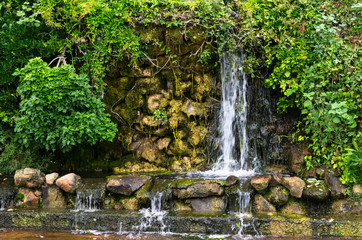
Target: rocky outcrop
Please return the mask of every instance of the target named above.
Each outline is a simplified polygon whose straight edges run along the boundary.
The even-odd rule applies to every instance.
[[[256,194],[254,198],[254,209],[256,213],[276,213],[276,208],[265,199],[262,195],[258,194]]]
[[[346,197],[346,193],[347,187],[342,184],[338,176],[337,177],[334,173],[326,172],[325,175],[325,180],[326,184],[329,189],[331,193],[331,195],[334,199],[338,199]]]
[[[192,183],[184,188],[180,188],[180,186],[174,186],[173,193],[173,195],[179,199],[198,198],[203,198],[213,196],[219,196],[223,195],[224,191],[224,188],[218,183],[211,180],[206,180],[208,181],[199,181]]]
[[[321,202],[325,200],[329,197],[329,191],[327,187],[325,186],[324,181],[316,180],[312,181],[307,181],[307,184],[303,192],[303,198],[305,198],[313,201],[317,201]]]
[[[37,188],[41,187],[43,185],[44,181],[44,175],[38,169],[24,168],[26,169],[22,169],[16,170],[14,177],[15,185],[18,187]]]
[[[269,193],[266,196],[268,201],[278,206],[281,206],[287,203],[289,199],[289,193],[287,189],[281,186],[277,186],[271,188]]]
[[[271,175],[257,175],[253,177],[252,177],[251,181],[251,185],[258,191],[260,192],[263,191],[268,188],[270,180],[271,180]]]
[[[74,193],[79,185],[81,177],[73,173],[70,173],[63,176],[56,180],[56,184],[59,188],[68,193]]]
[[[113,177],[109,179],[107,183],[106,188],[109,192],[126,196],[130,196],[138,190],[149,181],[152,179],[150,177],[132,176],[125,176],[123,177]]]
[[[297,198],[301,198],[302,196],[305,185],[306,185],[304,181],[298,177],[284,177],[282,180],[282,185],[287,188],[290,192],[291,195]]]

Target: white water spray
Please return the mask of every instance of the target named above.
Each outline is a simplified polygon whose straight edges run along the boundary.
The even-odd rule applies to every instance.
[[[166,225],[163,220],[165,215],[167,214],[167,211],[162,211],[162,206],[163,192],[159,192],[154,196],[152,196],[151,201],[151,208],[145,209],[141,209],[140,211],[143,215],[140,225],[138,230],[141,232],[145,232],[151,227],[157,226],[159,227],[158,232],[161,233],[165,233]]]

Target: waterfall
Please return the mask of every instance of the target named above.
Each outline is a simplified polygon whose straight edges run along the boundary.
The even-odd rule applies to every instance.
[[[143,216],[138,230],[141,232],[146,232],[149,228],[154,229],[155,225],[158,229],[158,233],[165,233],[166,225],[164,222],[164,217],[167,213],[167,211],[163,211],[162,208],[162,204],[164,192],[159,192],[152,196],[151,199],[151,207],[146,209],[141,209],[140,212],[141,212]]]
[[[219,125],[218,130],[220,135],[219,139],[220,149],[220,155],[217,160],[212,169],[213,170],[208,172],[217,175],[226,176],[231,174],[241,176],[249,176],[254,173],[253,164],[248,164],[249,152],[247,127],[248,103],[247,95],[248,87],[246,74],[242,71],[242,66],[244,57],[241,51],[237,53],[221,57],[221,64],[222,96],[222,101],[219,116]],[[257,161],[257,156],[253,161]]]
[[[92,212],[100,210],[102,207],[105,190],[105,180],[103,179],[96,178],[92,179],[84,179],[81,185],[77,190],[76,194],[77,192],[75,203],[75,210],[73,211],[79,211]]]

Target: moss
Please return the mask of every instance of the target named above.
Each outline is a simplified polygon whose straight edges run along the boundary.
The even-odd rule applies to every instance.
[[[180,179],[173,181],[170,185],[171,188],[186,188],[194,183],[196,183],[197,182],[202,184],[207,183],[217,183],[224,187],[225,183],[225,180],[213,180],[195,179]]]
[[[362,223],[356,222],[358,223],[352,223],[348,222],[350,223],[339,223],[335,224],[331,227],[330,234],[330,235],[334,236],[349,237],[361,237],[362,235]]]
[[[282,235],[303,236],[312,236],[313,234],[313,230],[310,222],[306,220],[293,221],[281,220],[272,220],[270,223],[270,231],[272,235]]]
[[[42,227],[43,223],[39,214],[34,214],[30,216],[18,216],[16,215],[12,216],[12,221],[15,227],[25,227],[23,228],[30,227]]]

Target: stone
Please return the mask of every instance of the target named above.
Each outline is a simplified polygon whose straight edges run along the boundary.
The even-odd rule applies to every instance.
[[[193,116],[207,116],[208,110],[208,109],[206,106],[196,102],[193,102],[189,100],[187,100],[182,106],[182,112],[184,112],[188,117]]]
[[[57,179],[59,175],[58,173],[54,172],[55,173],[48,174],[45,176],[46,184],[49,185],[53,185],[55,180],[56,179]]]
[[[177,139],[173,141],[172,142],[168,148],[167,154],[177,156],[181,156],[190,155],[192,151],[189,147],[187,143],[188,142],[183,141],[179,139]]]
[[[352,190],[352,191],[354,195],[358,195],[362,194],[362,188],[360,184],[354,184]]]
[[[284,206],[280,209],[280,211],[282,214],[291,215],[307,215],[307,211],[305,205],[300,202],[296,201],[290,201]]]
[[[310,181],[306,181],[307,184],[303,191],[303,198],[308,199],[313,201],[317,201],[322,202],[328,198],[329,196],[329,191],[327,187],[325,185],[324,181],[317,180],[314,180]]]
[[[256,213],[276,213],[276,208],[270,203],[261,195],[260,194],[256,194],[254,198],[254,209]]]
[[[167,149],[167,148],[169,145],[171,141],[171,138],[165,137],[167,138],[162,138],[157,141],[157,148],[160,150]]]
[[[155,144],[151,142],[149,138],[145,137],[135,142],[130,145],[130,150],[134,152],[135,152],[135,156],[139,159],[140,158],[142,158],[146,160],[151,163],[158,165],[164,165],[166,164],[165,159],[165,153],[163,153],[159,150]]]
[[[130,198],[122,199],[118,202],[120,203],[122,207],[121,207],[122,209],[131,210],[139,210],[140,208],[139,200],[137,198],[133,197],[134,198]]]
[[[174,201],[174,211],[177,212],[187,212],[192,211],[192,208],[188,205],[181,201],[176,201],[178,200]]]
[[[297,198],[301,198],[303,193],[303,190],[305,186],[306,185],[304,181],[298,177],[283,177],[282,181],[282,185],[285,187],[289,190],[291,195]]]
[[[305,162],[304,157],[305,157],[304,153],[300,150],[299,150],[298,146],[292,145],[291,145],[288,152],[288,163],[290,172],[297,174],[299,174],[300,170],[302,170],[304,167],[305,169]]]
[[[287,189],[282,186],[274,186],[276,187],[272,187],[266,197],[269,202],[278,206],[281,206],[287,203],[289,199],[289,193]]]
[[[109,192],[122,195],[129,196],[130,196],[138,190],[149,181],[151,180],[151,177],[131,176],[126,176],[122,177],[114,177],[109,179],[107,183],[106,188]]]
[[[39,197],[36,196],[33,192],[34,191],[30,191],[28,195],[24,197],[26,198],[24,200],[25,204],[26,204],[30,206],[38,206],[39,202]]]
[[[271,179],[271,175],[254,175],[251,180],[251,184],[256,190],[260,192],[266,189],[269,185],[269,183]]]
[[[225,198],[215,197],[207,197],[209,198],[195,199],[190,200],[191,207],[193,211],[200,212],[220,212],[224,211],[226,207],[226,203]]]
[[[322,166],[322,167],[317,168],[315,171],[318,179],[324,179],[325,175],[325,174],[327,170],[326,166]]]
[[[153,132],[152,134],[158,137],[163,137],[167,135],[168,133],[169,135],[169,130],[167,126],[162,126],[164,127],[160,127]]]
[[[16,170],[14,177],[15,185],[18,187],[36,188],[42,186],[44,182],[44,177],[40,170],[36,169],[28,168],[24,168],[26,169],[22,169]]]
[[[327,171],[325,174],[325,181],[327,186],[331,193],[332,198],[336,199],[345,198],[346,196],[347,187],[343,185],[338,177],[333,173],[331,173]]]
[[[48,208],[57,208],[57,209],[66,207],[66,201],[61,191],[58,187],[54,186],[43,186],[42,189],[43,199],[42,204],[43,202],[43,207]]]
[[[161,94],[155,94],[150,96],[149,96],[147,100],[147,105],[150,112],[152,113],[158,109],[159,109],[161,104],[161,100],[163,97],[163,95]]]
[[[74,193],[77,188],[79,185],[81,177],[73,173],[70,173],[63,176],[56,180],[56,184],[59,188],[68,193]]]
[[[162,122],[158,120],[157,122],[153,116],[146,116],[142,118],[142,121],[143,125],[149,126],[152,127],[156,127],[162,124]]]
[[[183,157],[181,160],[177,159],[174,161],[171,167],[171,169],[175,172],[180,172],[189,171],[191,168],[191,161],[189,157]]]
[[[333,202],[331,206],[331,213],[334,214],[350,214],[362,216],[362,203],[361,201],[356,204],[352,201],[350,201],[346,199],[341,199],[343,200],[338,200]]]
[[[229,176],[226,178],[225,185],[227,187],[235,185],[237,183],[238,183],[239,180],[236,176],[232,175],[230,176]]]
[[[192,183],[185,188],[179,188],[175,187],[173,190],[173,195],[179,199],[196,198],[203,198],[213,196],[220,196],[224,194],[224,188],[218,183],[211,180],[206,180],[204,181],[200,181]]]
[[[270,185],[270,186],[274,187],[281,184],[283,176],[282,178],[282,175],[278,174],[274,174],[271,176]]]
[[[189,124],[190,132],[191,132],[190,135],[187,140],[192,146],[196,146],[203,142],[205,138],[208,131],[206,127],[200,126],[196,126],[196,123],[194,122],[191,123],[193,124]]]

